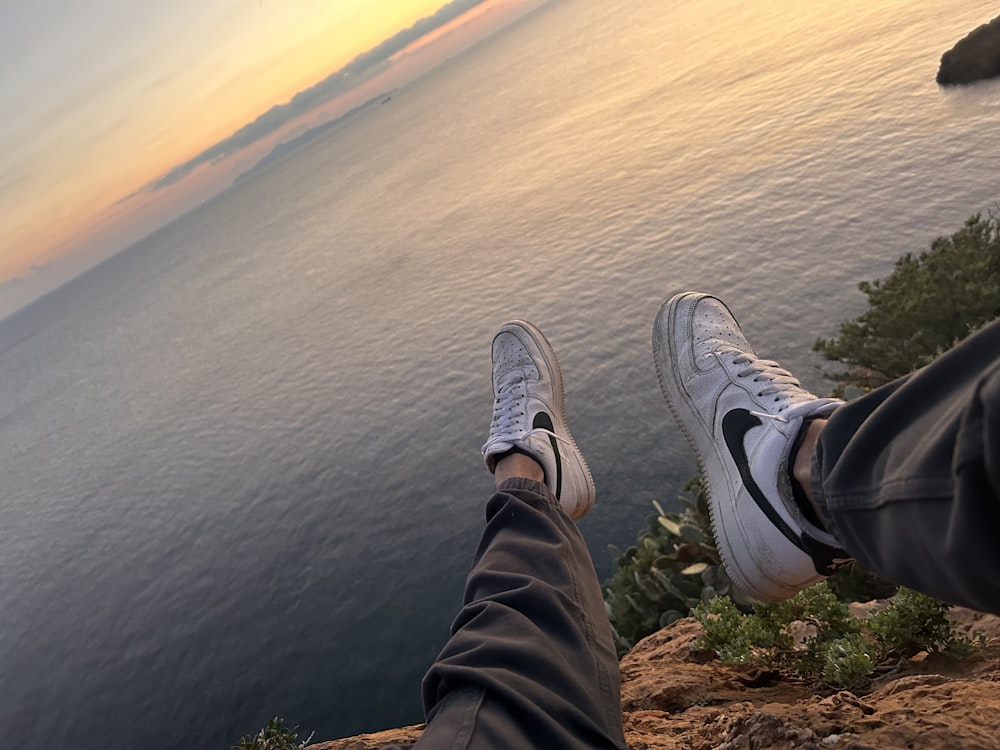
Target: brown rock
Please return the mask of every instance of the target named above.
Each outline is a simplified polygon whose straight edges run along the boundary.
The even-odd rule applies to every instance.
[[[942,56],[936,79],[939,84],[944,85],[966,84],[994,77],[1000,76],[1000,16],[979,27],[971,32]]]
[[[378,733],[359,735],[354,737],[309,745],[307,750],[378,750],[386,745],[395,744],[405,747],[416,742],[423,730],[424,724],[383,731]]]
[[[961,631],[984,633],[988,646],[960,663],[933,656],[906,661],[865,695],[831,690],[794,680],[773,670],[747,671],[725,666],[692,649],[692,642],[701,634],[701,626],[691,618],[683,619],[639,642],[621,661],[623,725],[631,750],[929,750],[960,748],[964,750],[1000,750],[1000,618],[957,608],[951,612]],[[312,745],[310,750],[373,750],[387,744],[415,742],[422,726]]]

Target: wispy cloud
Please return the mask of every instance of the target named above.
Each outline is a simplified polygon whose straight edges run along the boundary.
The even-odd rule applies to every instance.
[[[420,20],[371,49],[359,55],[342,68],[313,86],[297,93],[290,101],[273,107],[228,137],[210,147],[188,161],[178,165],[144,187],[118,202],[123,203],[139,193],[156,191],[176,183],[202,165],[219,161],[275,131],[294,118],[347,91],[357,84],[360,77],[372,72],[394,55],[421,37],[480,4],[484,0],[454,0],[432,15]]]

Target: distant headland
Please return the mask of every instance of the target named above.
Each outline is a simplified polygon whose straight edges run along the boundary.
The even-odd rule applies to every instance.
[[[988,23],[980,26],[971,32],[942,56],[936,79],[939,85],[956,85],[965,84],[1000,76],[1000,15]]]
[[[330,121],[314,127],[288,141],[282,142],[275,146],[271,152],[245,171],[235,177],[233,184],[238,184],[258,174],[278,162],[289,156],[310,141],[352,120],[364,111],[377,104],[384,105],[391,101],[396,89],[387,92],[383,92]]]

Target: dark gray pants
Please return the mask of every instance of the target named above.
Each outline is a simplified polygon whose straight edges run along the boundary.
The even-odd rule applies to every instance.
[[[478,748],[585,750],[626,747],[621,725],[618,662],[598,580],[590,556],[574,522],[563,513],[545,485],[522,478],[506,480],[487,504],[487,526],[466,584],[464,605],[453,625],[452,635],[424,680],[423,693],[429,723],[416,747],[438,750],[459,750]]]
[[[970,337],[926,367],[847,404],[834,412],[821,434],[813,467],[812,490],[831,532],[861,564],[887,580],[914,588],[953,603],[1000,614],[1000,319]]]

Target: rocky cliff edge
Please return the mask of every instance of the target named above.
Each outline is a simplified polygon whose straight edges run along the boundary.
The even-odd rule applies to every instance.
[[[951,613],[962,633],[982,632],[987,638],[986,647],[960,662],[922,653],[891,668],[863,692],[835,691],[796,680],[776,670],[743,670],[723,665],[709,654],[692,650],[692,642],[703,632],[693,618],[685,618],[639,642],[621,661],[623,725],[631,750],[938,750],[945,747],[966,750],[998,750],[1000,746],[1000,618],[957,608]],[[308,750],[372,750],[388,743],[410,744],[418,739],[422,726],[416,726],[317,744]]]

